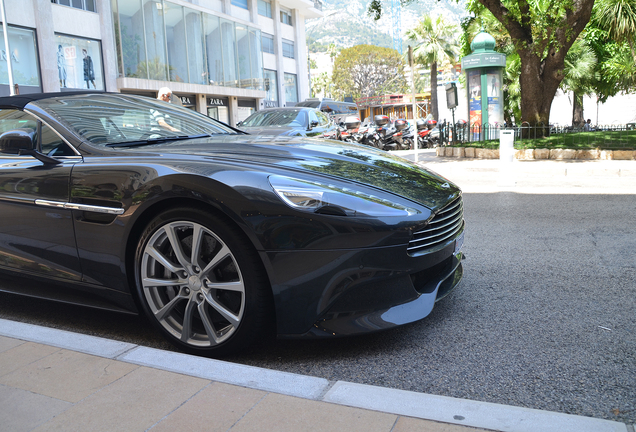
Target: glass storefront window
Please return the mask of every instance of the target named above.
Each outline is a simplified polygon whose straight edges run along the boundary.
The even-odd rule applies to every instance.
[[[298,102],[298,98],[297,85],[296,75],[294,74],[284,73],[284,82],[285,100],[286,104],[290,103],[294,103],[294,104]]]
[[[277,76],[277,72],[273,70],[264,70],[264,82],[265,86],[266,96],[265,100],[270,102],[274,102],[276,104],[267,104],[269,108],[269,106],[278,106],[278,93]]]
[[[253,89],[263,89],[263,67],[261,31],[243,24],[222,18],[163,0],[111,0],[114,15],[118,65],[121,75],[129,77]]]
[[[104,90],[104,81],[102,71],[102,58],[100,42],[98,41],[81,38],[62,35],[56,35],[57,59],[58,75],[60,82],[60,88],[79,89],[89,89]]]
[[[204,59],[205,59],[204,40],[201,13],[184,7],[185,11],[185,28],[187,44],[188,63],[190,83],[201,84],[208,84],[207,82]]]
[[[259,30],[253,28],[249,28],[250,52],[250,61],[251,69],[250,73],[252,80],[252,84],[251,88],[259,90],[263,90],[263,64],[262,57],[261,34]]]
[[[119,19],[115,21],[115,36],[117,41],[118,49],[121,59],[120,72],[124,77],[143,78],[148,78],[146,63],[146,57],[143,15],[141,4],[141,0],[114,0],[113,3],[116,3]]]
[[[164,17],[163,4],[160,0],[143,0],[143,7],[145,34],[147,58],[146,65],[148,72],[148,78],[156,80],[167,80],[167,66],[164,24],[163,15]]]
[[[177,82],[189,82],[188,72],[187,49],[184,49],[187,45],[183,7],[171,3],[165,2],[163,5],[163,13],[166,29],[166,39],[168,51],[168,60],[169,80]]]
[[[248,88],[251,86],[250,79],[250,54],[249,37],[247,27],[243,25],[237,24],[236,27],[236,33],[238,53],[238,61],[239,81],[240,79],[239,88]]]
[[[220,20],[221,32],[221,44],[223,60],[224,86],[238,87],[237,65],[236,56],[236,44],[235,27],[234,22],[222,19]],[[218,44],[216,46],[218,50]]]
[[[218,17],[204,13],[204,36],[206,48],[207,66],[207,76],[208,80],[207,84],[223,86],[224,80],[224,70],[222,50],[217,48],[222,45],[221,38],[221,31],[219,19]]]
[[[9,41],[9,47],[11,54],[12,71],[14,84],[18,84],[19,87],[25,86],[30,87],[35,91],[41,91],[37,50],[36,45],[35,34],[33,30],[19,28],[9,25],[7,29]],[[7,62],[7,53],[5,52],[4,37],[2,24],[0,24],[0,45],[1,49],[0,60],[0,84],[8,86],[9,82]],[[2,93],[7,95],[10,94],[8,87],[6,93],[3,88]]]

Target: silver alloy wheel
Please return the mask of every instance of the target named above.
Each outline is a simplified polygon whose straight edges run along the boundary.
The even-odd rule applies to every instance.
[[[160,226],[144,246],[140,272],[143,291],[146,300],[155,319],[171,334],[182,342],[192,346],[203,347],[213,346],[228,340],[236,331],[243,317],[245,305],[245,287],[239,266],[231,250],[217,235],[203,225],[190,221],[173,221]]]

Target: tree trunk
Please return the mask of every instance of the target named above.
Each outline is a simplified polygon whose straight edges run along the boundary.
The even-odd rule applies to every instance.
[[[572,126],[577,127],[581,127],[584,125],[585,121],[583,113],[583,100],[582,96],[573,91],[573,109]]]
[[[439,113],[438,108],[437,85],[437,63],[433,62],[431,65],[431,75],[430,79],[431,83],[431,113],[434,120],[438,121]]]
[[[522,68],[520,76],[521,102],[521,119],[522,123],[526,123],[532,127],[537,127],[537,136],[549,136],[549,120],[551,105],[560,84],[563,78],[563,69],[557,70],[552,73],[547,73],[543,70],[545,65],[541,61],[538,56],[525,52],[520,52]]]

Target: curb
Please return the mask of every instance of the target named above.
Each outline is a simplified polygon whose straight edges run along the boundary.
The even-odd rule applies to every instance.
[[[200,378],[307,399],[464,426],[476,427],[505,432],[529,432],[544,431],[567,432],[634,432],[633,426],[613,421],[540,410],[468,400],[352,383],[343,381],[331,382],[325,379],[243,365],[185,354],[165,351],[112,340],[29,324],[0,319],[0,335],[26,341],[44,344],[96,356]]]
[[[514,158],[518,160],[615,160],[636,160],[636,150],[608,150],[592,149],[586,150],[564,149],[522,149],[514,151]],[[499,159],[499,149],[490,149],[470,147],[436,147],[436,156],[441,157],[469,158],[488,159]]]

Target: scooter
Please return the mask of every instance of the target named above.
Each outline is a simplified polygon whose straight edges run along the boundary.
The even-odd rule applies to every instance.
[[[407,127],[404,131],[402,136],[403,144],[406,148],[407,149],[415,149],[416,136],[414,135],[413,130],[412,128],[407,126]]]
[[[377,127],[376,132],[380,139],[378,147],[386,151],[393,150],[400,150],[409,148],[404,144],[403,137],[403,131],[408,125],[408,121],[401,119],[396,120],[391,125],[388,116],[382,115],[377,115],[373,118]]]
[[[340,138],[342,141],[358,143],[363,139],[364,134],[360,132],[360,125],[361,123],[359,118],[352,116],[346,117],[344,122],[341,122],[340,127]]]
[[[437,146],[439,143],[439,128],[437,128],[437,121],[430,119],[418,119],[416,123],[418,132],[418,148],[431,148]]]

